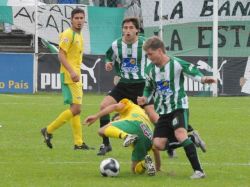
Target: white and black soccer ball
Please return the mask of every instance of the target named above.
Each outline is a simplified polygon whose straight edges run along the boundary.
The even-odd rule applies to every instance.
[[[102,176],[107,177],[113,177],[118,176],[118,175],[120,171],[120,165],[118,161],[116,159],[112,158],[106,158],[108,159],[104,159],[100,164],[100,171]]]

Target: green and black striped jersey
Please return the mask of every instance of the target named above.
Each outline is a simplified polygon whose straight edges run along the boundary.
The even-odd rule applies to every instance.
[[[145,53],[143,49],[143,45],[145,41],[145,38],[139,36],[137,41],[135,43],[131,44],[127,44],[122,41],[122,37],[114,41],[111,46],[106,53],[105,63],[106,62],[112,62],[114,63],[114,67],[117,75],[121,77],[121,78],[120,82],[133,83],[145,82],[145,68],[147,64],[146,60],[147,61]]]
[[[143,95],[147,97],[148,101],[153,97],[154,101],[155,109],[158,114],[167,114],[172,112],[177,109],[188,109],[188,99],[185,91],[184,90],[184,75],[185,75],[196,81],[200,82],[203,75],[194,65],[183,60],[175,57],[170,57],[170,61],[162,67],[160,68],[155,65],[151,64],[147,76],[146,80],[146,84]]]

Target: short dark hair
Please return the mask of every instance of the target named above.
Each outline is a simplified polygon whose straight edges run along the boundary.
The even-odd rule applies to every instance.
[[[136,29],[139,30],[140,29],[139,22],[138,18],[134,17],[127,17],[129,18],[125,18],[122,23],[122,27],[123,27],[125,23],[130,22],[132,22]]]
[[[73,18],[75,14],[81,13],[85,15],[85,13],[83,9],[79,8],[76,8],[72,10],[71,14],[71,18]]]
[[[143,48],[146,52],[149,49],[156,50],[160,48],[161,50],[162,48],[163,53],[167,53],[166,52],[165,46],[162,40],[157,36],[152,36],[154,37],[151,37],[144,43]]]

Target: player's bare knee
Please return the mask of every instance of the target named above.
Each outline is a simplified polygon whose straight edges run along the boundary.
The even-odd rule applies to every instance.
[[[160,150],[164,150],[165,148],[166,141],[163,141],[158,138],[157,138],[153,140],[153,144],[156,149]]]
[[[73,115],[73,116],[78,115],[81,113],[81,105],[78,105],[74,104],[70,106],[72,107],[70,109]]]
[[[187,132],[186,129],[182,128],[179,128],[175,130],[175,135],[176,139],[180,142],[182,142],[188,138]]]
[[[103,138],[104,134],[104,129],[106,129],[102,127],[102,129],[101,127],[98,131],[99,136],[102,136]]]

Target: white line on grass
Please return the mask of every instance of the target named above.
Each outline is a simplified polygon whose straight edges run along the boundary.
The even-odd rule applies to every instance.
[[[202,165],[215,166],[250,166],[250,162],[248,163],[212,163],[204,162],[206,163],[202,163]],[[79,162],[71,161],[65,161],[59,162],[59,161],[57,162],[45,162],[48,164],[96,164],[96,162],[92,161],[83,161]],[[184,162],[186,163],[182,162],[177,162],[179,163],[169,163],[167,164],[174,165],[190,165],[190,163]],[[128,164],[131,162],[119,162],[122,164]]]
[[[51,105],[55,105],[55,103],[27,103],[29,102],[25,103],[11,102],[7,102],[5,103],[1,103],[1,105],[43,105],[41,106],[47,105],[47,106]],[[99,104],[84,104],[83,102],[83,106],[99,106]]]
[[[97,161],[57,161],[55,162],[46,162],[46,164],[57,165],[74,164],[97,164]],[[206,163],[202,163],[202,165],[213,166],[228,166],[232,167],[239,166],[245,166],[249,167],[250,166],[250,162],[248,163],[232,163],[228,162],[222,163],[212,163],[204,162]],[[190,163],[185,162],[171,163],[170,161],[169,165],[190,165]],[[13,165],[13,162],[6,162],[0,161],[0,164],[8,164],[12,163]],[[130,164],[130,162],[119,162],[122,164]],[[45,164],[45,162],[37,162],[35,163],[41,164]]]
[[[30,96],[25,95],[21,95],[9,94],[1,94],[1,95],[9,97],[23,98],[34,98],[34,95],[28,95]],[[40,98],[47,98],[45,99],[51,98],[53,97],[47,96],[43,96]]]

